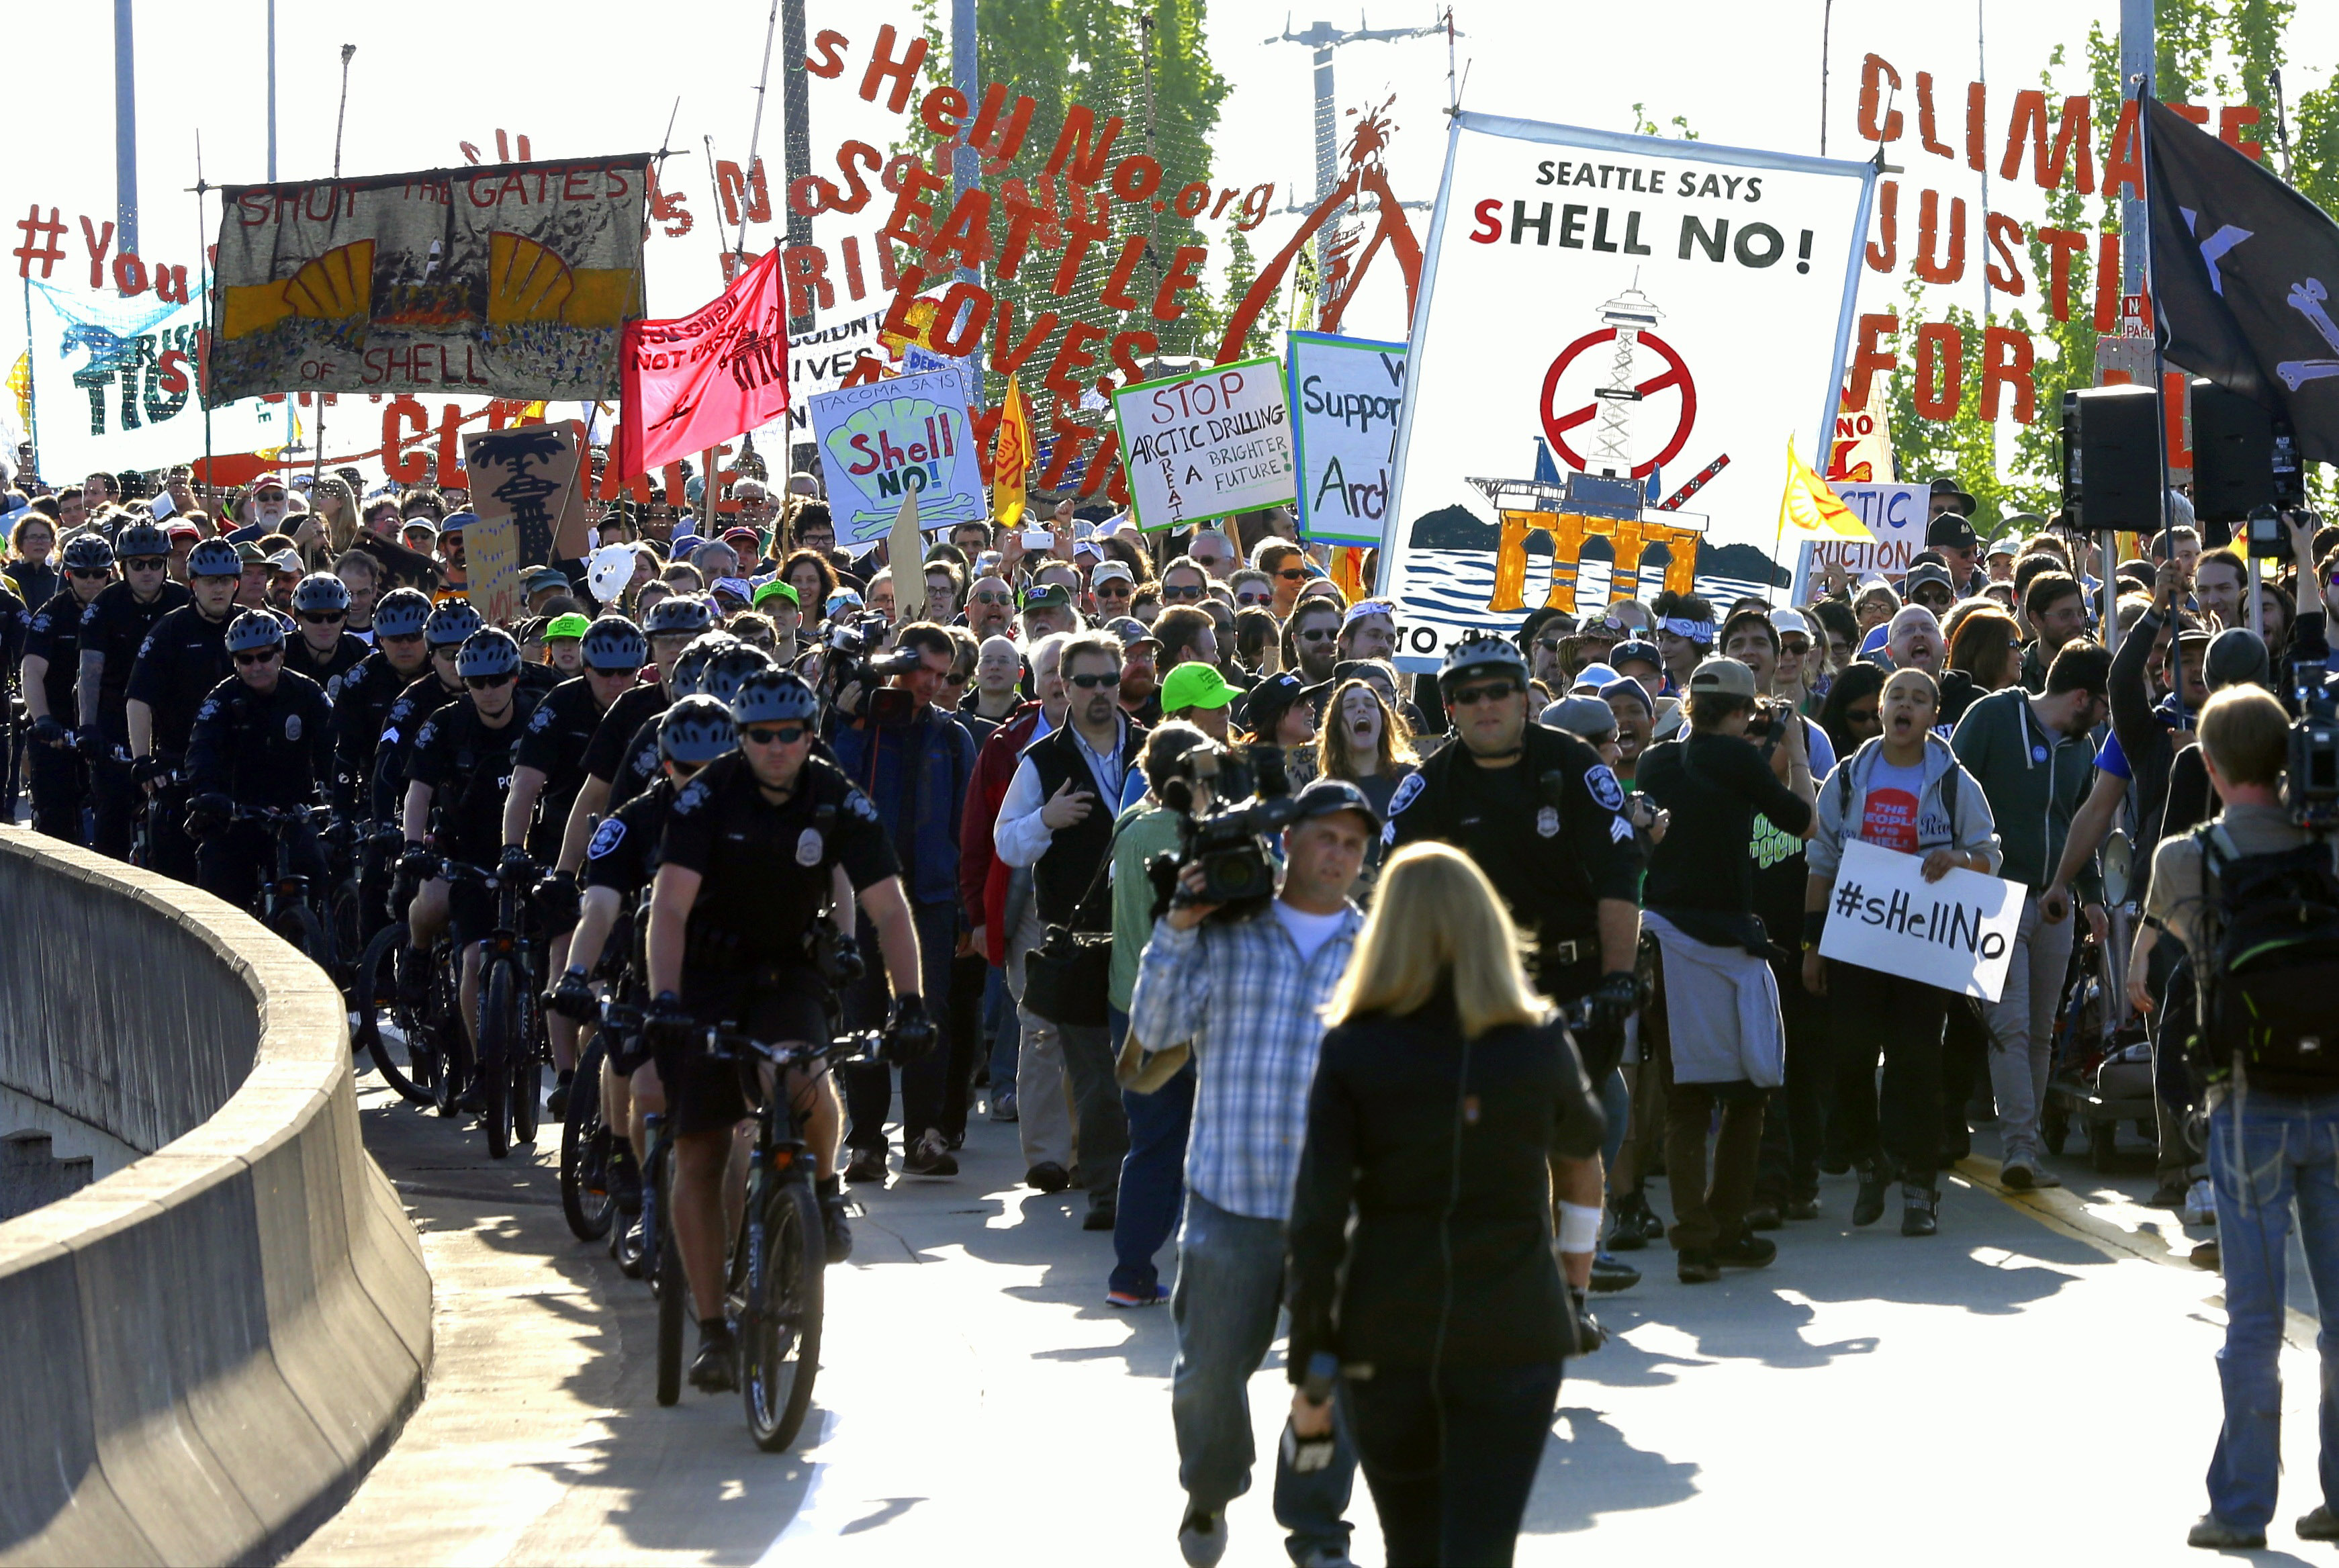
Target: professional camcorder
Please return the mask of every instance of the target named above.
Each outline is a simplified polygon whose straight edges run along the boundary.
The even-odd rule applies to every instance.
[[[1277,875],[1266,837],[1287,827],[1298,815],[1280,748],[1262,744],[1229,748],[1212,744],[1195,747],[1178,761],[1176,774],[1160,787],[1163,804],[1180,814],[1179,851],[1155,856],[1147,868],[1157,892],[1157,910],[1172,902],[1221,905],[1213,919],[1240,919],[1257,911],[1274,896]],[[1202,889],[1190,894],[1178,887],[1179,877],[1189,865],[1201,868]]]
[[[914,715],[915,703],[910,693],[884,684],[889,678],[920,668],[921,656],[913,650],[881,651],[889,626],[883,616],[872,614],[854,618],[839,618],[829,626],[821,695],[825,701],[882,727],[908,724]],[[853,685],[859,688],[858,699],[848,710],[838,700],[839,694]]]
[[[2314,685],[2302,685],[2298,693],[2302,716],[2294,723],[2290,734],[2290,750],[2285,783],[2285,804],[2295,824],[2324,833],[2339,827],[2339,699],[2316,668]]]

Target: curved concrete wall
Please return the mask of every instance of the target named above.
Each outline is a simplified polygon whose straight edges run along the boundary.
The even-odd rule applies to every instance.
[[[430,1355],[430,1287],[415,1232],[360,1139],[343,1003],[325,975],[247,916],[191,888],[13,828],[0,833],[0,1081],[145,1151],[131,1167],[0,1229],[0,1563],[222,1563],[266,1560],[292,1546],[346,1495],[418,1400]]]

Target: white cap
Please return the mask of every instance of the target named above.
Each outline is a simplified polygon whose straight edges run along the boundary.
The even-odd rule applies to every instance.
[[[1809,622],[1801,612],[1791,607],[1779,607],[1769,613],[1773,626],[1781,636],[1791,633],[1804,636],[1807,639],[1812,636]]]
[[[1116,558],[1109,558],[1099,563],[1091,573],[1090,579],[1091,587],[1100,583],[1116,579],[1134,583],[1134,575],[1130,567],[1124,562]]]

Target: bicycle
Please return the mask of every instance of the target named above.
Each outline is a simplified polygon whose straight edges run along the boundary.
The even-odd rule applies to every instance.
[[[491,1159],[506,1159],[514,1141],[533,1145],[539,1125],[542,1063],[549,1055],[539,1006],[534,961],[538,950],[525,928],[527,888],[492,870],[453,861],[442,861],[442,873],[451,885],[481,885],[496,893],[496,923],[483,942],[478,1043],[478,1079],[483,1103],[482,1121]]]
[[[607,1126],[601,1111],[600,1076],[607,1052],[603,1033],[597,1030],[579,1058],[563,1121],[560,1166],[560,1188],[564,1215],[573,1233],[582,1241],[597,1241],[609,1235],[617,1208],[610,1179],[611,1160],[622,1132]]]
[[[451,962],[452,943],[442,938],[429,958],[429,979],[422,1002],[410,1006],[401,1000],[397,971],[410,939],[408,922],[401,919],[382,927],[371,938],[357,965],[351,992],[353,1044],[368,1052],[383,1081],[407,1101],[456,1114],[451,1033],[460,1035],[458,977]],[[392,1030],[405,1047],[407,1061],[396,1060],[388,1036]]]
[[[331,974],[336,962],[331,931],[320,911],[309,877],[296,869],[291,846],[291,829],[313,823],[324,807],[267,807],[238,805],[231,811],[230,823],[258,823],[269,829],[272,844],[272,866],[269,876],[262,883],[253,911],[262,923]]]

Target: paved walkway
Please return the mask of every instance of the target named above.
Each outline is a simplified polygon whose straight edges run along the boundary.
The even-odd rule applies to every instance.
[[[566,1231],[549,1158],[490,1164],[477,1139],[386,1099],[370,1073],[360,1078],[368,1142],[407,1196],[437,1283],[438,1360],[424,1404],[356,1496],[293,1557],[304,1564],[852,1562],[1173,1563],[1179,1503],[1165,1385],[1175,1346],[1167,1312],[1114,1313],[1101,1303],[1108,1239],[1081,1232],[1073,1202],[1022,1189],[1012,1129],[978,1124],[954,1183],[903,1183],[867,1200],[854,1259],[831,1271],[824,1368],[798,1453],[765,1456],[746,1438],[735,1395],[658,1409],[651,1395],[652,1306],[646,1291]],[[1520,1562],[1682,1562],[1693,1551],[1762,1562],[2199,1561],[2182,1545],[2216,1426],[2217,1277],[2186,1266],[2175,1216],[2136,1206],[2149,1172],[2106,1181],[2063,1159],[2064,1192],[2001,1196],[1979,1158],[1948,1184],[1939,1238],[1904,1241],[1892,1223],[1851,1232],[1849,1178],[1828,1181],[1825,1219],[1784,1230],[1777,1265],[1704,1287],[1678,1286],[1663,1246],[1637,1255],[1651,1277],[1601,1308],[1618,1337],[1572,1371],[1521,1541]],[[2294,1317],[2284,1505],[2266,1562],[2327,1562],[2290,1537],[2288,1519],[2314,1504],[2312,1329]],[[1232,1509],[1230,1565],[1282,1563],[1263,1484]],[[1252,1386],[1260,1452],[1268,1452],[1288,1394],[1273,1366]],[[1360,1563],[1382,1561],[1362,1484],[1354,1508]]]

